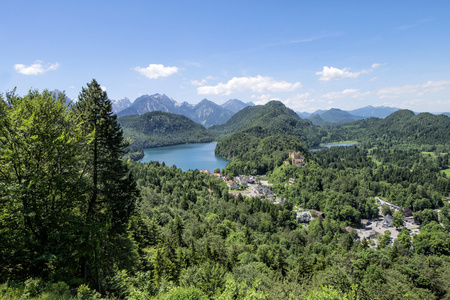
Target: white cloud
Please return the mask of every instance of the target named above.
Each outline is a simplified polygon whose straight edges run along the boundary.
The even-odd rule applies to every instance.
[[[191,84],[197,86],[202,86],[206,84],[208,80],[210,80],[214,78],[213,76],[207,76],[207,77],[201,80],[191,80]]]
[[[408,94],[412,94],[423,95],[427,93],[448,90],[450,89],[450,81],[443,80],[441,81],[429,81],[423,84],[409,85],[398,86],[396,87],[391,87],[379,89],[376,93],[381,99],[388,98],[396,98],[401,95]]]
[[[287,92],[296,90],[302,86],[300,82],[291,83],[284,81],[276,81],[271,77],[266,77],[259,75],[255,77],[234,77],[226,83],[220,83],[214,86],[202,86],[197,88],[198,94],[213,95],[228,95],[234,92],[241,92],[246,90],[250,90],[257,93],[276,92]]]
[[[327,93],[322,96],[323,97],[327,99],[333,99],[347,97],[353,96],[357,94],[358,93],[358,89],[345,89],[345,90],[338,92],[331,92]]]
[[[107,91],[105,90],[107,90],[105,86],[100,86],[101,90],[105,92]]]
[[[356,78],[362,73],[358,72],[351,72],[347,71],[349,70],[348,68],[340,69],[337,68],[324,66],[322,71],[318,72],[316,72],[316,75],[322,76],[318,79],[322,81],[338,80],[346,78]]]
[[[150,79],[156,79],[160,77],[167,77],[174,74],[178,72],[179,69],[176,67],[165,67],[164,65],[160,64],[149,64],[149,66],[145,68],[137,67],[134,70],[140,73],[141,75],[145,76]]]
[[[308,107],[314,103],[318,102],[318,100],[310,98],[311,94],[308,92],[304,93],[299,93],[292,95],[283,101],[284,104],[289,107],[295,110],[304,109]]]
[[[19,73],[25,75],[37,75],[42,74],[48,71],[55,70],[58,68],[59,64],[57,63],[50,65],[43,65],[43,63],[39,60],[34,62],[34,64],[27,66],[23,64],[16,64],[14,65],[14,69]]]
[[[261,95],[252,95],[251,98],[254,99],[256,99],[256,101],[254,100],[254,104],[259,105],[263,105],[269,102],[269,101],[276,100],[281,101],[281,99],[273,96],[269,94],[263,94]]]
[[[356,78],[360,76],[362,74],[367,74],[372,72],[377,68],[383,64],[377,63],[375,63],[371,65],[371,69],[366,69],[356,72],[350,72],[348,68],[339,69],[334,67],[330,67],[324,66],[322,71],[318,72],[316,72],[316,75],[320,75],[321,76],[318,80],[325,81],[336,80],[340,80],[346,78]]]

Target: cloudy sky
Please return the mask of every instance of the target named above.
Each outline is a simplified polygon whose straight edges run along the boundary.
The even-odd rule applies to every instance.
[[[70,98],[76,98],[82,87],[94,78],[105,88],[111,99],[128,98],[132,101],[142,94],[165,94],[179,102],[197,103],[205,98],[221,104],[231,98],[262,104],[275,98],[296,111],[312,111],[331,108],[353,109],[365,106],[392,106],[420,111],[441,112],[450,110],[450,1],[381,1],[262,1],[169,1],[41,1],[1,0],[0,39],[0,92],[4,93],[17,87],[17,94],[24,94],[30,89],[63,89]]]

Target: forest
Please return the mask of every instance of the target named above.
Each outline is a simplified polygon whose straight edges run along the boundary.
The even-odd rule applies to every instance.
[[[298,136],[281,134],[256,125],[224,138],[220,150],[236,159],[224,172],[234,175],[244,172],[259,174],[266,173],[274,192],[286,199],[283,204],[275,204],[268,200],[230,192],[224,180],[195,170],[184,171],[158,162],[140,163],[126,157],[131,141],[125,138],[106,94],[94,79],[80,92],[78,101],[72,106],[67,106],[62,96],[56,99],[50,91],[31,91],[23,97],[11,92],[1,96],[0,113],[0,299],[338,299],[450,299],[450,205],[446,202],[450,195],[450,181],[445,171],[449,168],[449,145],[436,137],[423,143],[419,141],[361,138],[356,146],[310,151]],[[414,234],[400,225],[398,237],[391,241],[388,233],[379,236],[377,242],[357,238],[355,228],[361,227],[361,220],[375,218],[380,214],[376,195],[416,212],[414,220],[420,224],[420,233]],[[298,221],[295,210],[299,207],[325,212],[306,224]],[[283,163],[289,151],[299,151],[304,155],[307,165],[299,166]],[[345,128],[362,126],[357,123],[321,133],[322,137],[349,135]]]

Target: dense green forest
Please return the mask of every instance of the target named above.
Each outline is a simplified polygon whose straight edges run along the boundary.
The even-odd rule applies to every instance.
[[[436,145],[440,144],[447,145],[450,143],[450,117],[443,115],[435,115],[428,113],[422,113],[415,115],[411,110],[400,110],[383,119],[375,118],[371,118],[357,121],[350,124],[327,128],[329,135],[323,138],[322,142],[345,140],[372,141],[377,141],[391,143],[397,143],[421,145]]]
[[[133,145],[136,149],[140,147],[147,148],[158,147],[189,143],[196,143],[211,142],[213,138],[202,125],[198,124],[184,116],[165,112],[155,111],[139,115],[130,115],[119,118],[118,121],[122,128],[125,136],[133,140]]]
[[[234,134],[224,139],[218,143],[215,150],[215,154],[232,161],[226,166],[225,175],[234,176],[243,174],[250,175],[266,174],[268,172],[281,165],[288,157],[289,152],[297,151],[308,157],[308,152],[307,148],[297,137],[289,135],[270,135],[267,130],[260,127],[254,127]]]
[[[273,191],[287,200],[282,204],[230,193],[224,180],[197,171],[185,171],[156,162],[140,163],[123,159],[129,146],[116,117],[111,111],[111,102],[94,79],[80,93],[78,102],[72,107],[65,106],[63,97],[55,99],[52,93],[31,91],[24,98],[8,92],[0,102],[0,299],[65,299],[424,299],[450,299],[450,205],[443,200],[450,195],[450,181],[444,170],[449,168],[447,141],[422,146],[402,140],[403,144],[374,139],[352,147],[339,147],[310,152],[298,135],[284,135],[259,125],[224,139],[218,151],[243,163],[242,170],[249,172],[267,170]],[[414,235],[400,225],[398,237],[391,242],[389,233],[380,234],[376,245],[369,239],[357,239],[355,230],[348,230],[347,226],[359,227],[362,219],[376,218],[380,212],[374,196],[380,196],[391,202],[416,211],[415,220],[421,223],[419,233]],[[305,225],[296,219],[296,207],[320,210],[325,213]],[[301,151],[308,163],[303,166],[282,164],[287,151]],[[226,172],[241,172],[237,167]]]

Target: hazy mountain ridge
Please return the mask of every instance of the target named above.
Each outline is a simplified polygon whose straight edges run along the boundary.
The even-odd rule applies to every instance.
[[[346,111],[335,108],[326,111],[324,111],[319,114],[314,113],[309,119],[313,122],[314,125],[320,126],[330,124],[340,124],[349,123],[362,119],[364,119],[364,117],[352,115],[352,114]],[[318,123],[318,118],[315,117],[320,117],[320,121]]]
[[[348,111],[334,108],[327,110],[318,110],[312,113],[304,112],[296,112],[300,117],[311,120],[313,124],[318,126],[331,125],[350,123],[359,120],[373,117],[380,118],[384,118],[388,116],[396,111],[400,110],[399,108],[382,106],[378,107],[374,107],[369,105],[365,107]]]
[[[351,115],[358,116],[366,118],[374,117],[381,118],[385,118],[391,114],[399,110],[401,110],[400,108],[383,106],[375,107],[374,107],[370,105],[365,107],[348,111]]]
[[[234,113],[236,113],[246,107],[250,106],[254,106],[256,105],[252,102],[249,102],[245,103],[237,99],[231,99],[229,100],[220,106],[231,111]]]

